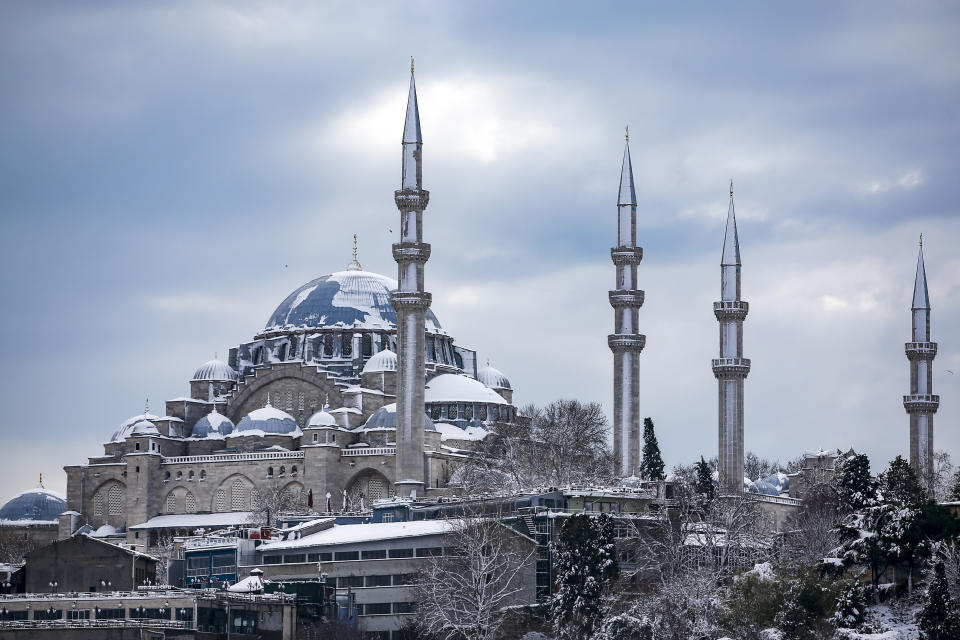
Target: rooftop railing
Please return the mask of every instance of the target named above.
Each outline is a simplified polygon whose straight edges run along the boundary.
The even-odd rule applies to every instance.
[[[305,454],[301,451],[274,451],[270,452],[259,452],[224,454],[199,455],[195,456],[183,456],[167,457],[163,458],[163,464],[211,463],[233,461],[264,460],[287,459],[303,459]]]
[[[377,447],[369,448],[365,447],[363,448],[345,449],[341,450],[340,457],[372,456],[375,455],[396,455],[396,447]]]

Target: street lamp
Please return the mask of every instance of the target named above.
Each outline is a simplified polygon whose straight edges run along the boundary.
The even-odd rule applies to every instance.
[[[53,581],[49,582],[49,586],[55,593],[59,585],[57,581]]]

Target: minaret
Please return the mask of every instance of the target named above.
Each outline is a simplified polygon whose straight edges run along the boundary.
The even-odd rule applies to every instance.
[[[905,352],[910,364],[910,395],[903,396],[903,403],[910,420],[910,462],[928,491],[932,493],[933,451],[933,417],[939,407],[939,395],[932,395],[932,364],[937,352],[937,343],[930,341],[930,307],[922,249],[921,237],[912,305],[912,342],[905,343]]]
[[[744,473],[744,383],[751,366],[750,360],[743,358],[743,322],[748,312],[748,303],[741,300],[741,265],[733,197],[733,184],[731,179],[730,197],[721,265],[721,300],[714,303],[714,313],[719,323],[719,358],[712,360],[712,369],[718,381],[719,407],[718,417],[719,433],[719,450],[718,459],[719,487],[721,494],[742,493]]]
[[[398,264],[398,290],[390,297],[397,314],[397,353],[398,357],[396,443],[396,492],[403,497],[423,495],[424,481],[424,439],[425,335],[425,316],[433,298],[424,289],[424,266],[430,255],[430,245],[422,241],[422,217],[429,200],[429,192],[422,189],[422,143],[414,75],[414,66],[411,58],[411,75],[402,144],[402,181],[400,190],[395,191],[395,201],[400,213],[400,242],[392,244],[393,256]]]
[[[615,313],[615,333],[608,336],[608,344],[614,356],[613,380],[614,384],[614,451],[618,475],[624,477],[633,475],[639,467],[640,416],[638,403],[639,389],[639,356],[645,345],[645,336],[638,333],[638,312],[644,301],[644,292],[637,289],[637,266],[642,258],[642,248],[637,246],[636,231],[636,213],[637,205],[629,147],[629,132],[627,131],[617,206],[618,210],[618,244],[610,250],[616,273],[616,289],[609,292],[609,299]]]

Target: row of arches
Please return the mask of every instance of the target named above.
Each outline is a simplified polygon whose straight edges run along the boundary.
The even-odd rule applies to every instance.
[[[241,511],[255,510],[262,501],[255,484],[243,475],[224,482],[219,488],[215,490],[210,498],[209,507],[201,508],[199,502],[193,493],[185,487],[175,487],[169,491],[163,503],[164,514],[195,513],[199,510],[214,512]],[[291,492],[298,502],[301,498],[304,488],[300,482],[290,482],[282,489]]]

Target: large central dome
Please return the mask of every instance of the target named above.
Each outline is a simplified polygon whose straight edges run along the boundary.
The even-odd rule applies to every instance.
[[[379,274],[358,270],[346,270],[323,276],[304,284],[288,296],[274,311],[266,325],[264,331],[362,326],[366,328],[395,328],[397,320],[395,311],[390,301],[390,294],[397,289],[397,281]],[[434,314],[428,310],[426,316],[426,331],[433,333],[440,333],[440,325]]]

